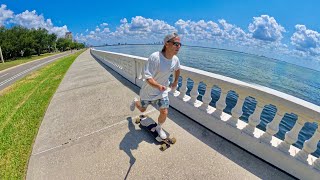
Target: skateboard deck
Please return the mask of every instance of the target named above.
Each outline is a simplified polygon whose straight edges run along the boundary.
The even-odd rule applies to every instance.
[[[169,137],[167,133],[167,139],[162,139],[159,135],[155,128],[156,128],[157,124],[153,119],[145,115],[141,115],[137,118],[136,119],[136,124],[139,124],[140,122],[140,126],[144,129],[145,129],[152,134],[152,135],[157,141],[161,143],[161,145],[160,150],[164,151],[176,142],[176,140],[174,137],[172,138]]]

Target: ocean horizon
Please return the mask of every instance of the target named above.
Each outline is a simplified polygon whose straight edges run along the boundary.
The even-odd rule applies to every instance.
[[[178,56],[182,65],[218,74],[249,83],[261,85],[296,97],[314,104],[320,107],[320,77],[320,71],[284,61],[248,53],[231,50],[207,47],[191,46],[183,46],[180,50]],[[143,45],[126,45],[108,46],[94,47],[97,49],[145,57],[147,57],[154,52],[162,49],[162,45],[151,45],[145,44]],[[283,140],[285,133],[291,130],[297,119],[297,115],[288,112],[282,120],[279,127],[279,131],[275,136]],[[311,137],[317,128],[319,124],[307,122],[299,133],[298,141],[293,145],[299,148],[303,148],[303,142]],[[261,115],[261,123],[256,127],[265,131],[266,126],[273,118],[276,112],[276,107],[272,105],[266,105]],[[248,123],[248,117],[253,113],[256,102],[253,98],[247,97],[243,107],[243,115],[239,118]],[[237,97],[236,93],[231,91],[228,94],[226,102],[228,107],[223,111],[229,114],[236,103]],[[220,91],[217,87],[212,89],[212,101],[210,104],[213,108],[220,95]],[[199,88],[199,95],[198,99],[201,100],[205,90],[205,86],[200,83]],[[313,155],[320,157],[320,143],[319,141],[317,150]],[[188,81],[188,96],[193,85],[193,81]]]

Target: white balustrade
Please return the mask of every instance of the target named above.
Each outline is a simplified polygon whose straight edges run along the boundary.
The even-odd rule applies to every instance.
[[[320,138],[320,132],[316,130],[314,134],[309,140],[305,141],[302,151],[301,149],[299,152],[295,157],[299,160],[305,163],[307,163],[307,161],[308,155],[316,151],[318,142],[319,142]]]
[[[298,118],[293,128],[288,132],[286,132],[284,141],[277,147],[283,152],[287,154],[289,154],[289,152],[290,146],[296,142],[297,142],[298,139],[298,135],[302,128],[305,122],[303,119],[299,118]]]
[[[193,85],[193,87],[190,93],[191,98],[189,102],[189,103],[193,105],[196,101],[199,94],[198,90],[199,82],[197,81],[195,81]]]
[[[305,141],[302,151],[292,145],[297,141],[299,133],[306,122],[315,122],[319,124],[320,116],[320,107],[287,94],[262,86],[247,83],[234,79],[220,75],[189,67],[181,66],[182,84],[177,94],[174,89],[169,93],[170,101],[170,105],[191,118],[231,141],[263,159],[288,172],[300,179],[318,179],[320,176],[320,160],[310,154],[318,149],[316,148],[320,138],[319,128],[309,140]],[[146,58],[118,53],[109,52],[91,49],[91,53],[97,58],[126,78],[140,87],[143,82],[143,67],[147,60]],[[284,141],[273,136],[279,131],[279,125],[284,116],[285,112],[298,114],[298,119],[294,126],[290,131],[286,133]],[[256,128],[261,122],[260,116],[266,104],[272,104],[276,106],[277,110],[275,117],[266,127],[266,132]],[[257,100],[256,107],[252,115],[248,117],[248,124],[238,119],[243,114],[242,109],[245,98],[249,96]],[[226,108],[226,96],[231,89],[238,94],[237,104],[232,110],[230,116],[222,111]],[[221,90],[220,97],[216,104],[216,108],[210,106],[211,99],[211,91],[213,86],[218,86]],[[206,83],[206,90],[201,102],[196,100],[199,94],[198,87],[200,82]],[[188,89],[187,84],[188,77],[195,83],[190,93],[190,96],[186,95]],[[200,104],[200,108],[187,105],[187,103],[193,104],[196,102]],[[290,155],[289,150],[293,150],[294,154]],[[238,129],[238,125],[244,127],[243,129]],[[228,127],[227,123],[233,125]],[[261,140],[265,142],[261,144]]]
[[[278,109],[273,120],[269,123],[267,124],[266,131],[262,137],[260,139],[266,143],[270,143],[271,145],[271,140],[273,135],[277,133],[279,130],[279,126],[280,122],[284,116],[284,111],[283,111],[280,109]]]
[[[183,100],[183,99],[185,96],[188,89],[187,88],[187,78],[188,80],[187,76],[182,76],[182,86],[180,87],[180,91],[179,98]]]
[[[236,106],[233,108],[231,112],[232,116],[227,122],[229,124],[235,127],[237,123],[239,118],[243,113],[242,109],[245,97],[244,95],[239,94],[238,97]]]
[[[257,125],[259,125],[261,121],[260,117],[264,107],[264,103],[261,102],[263,101],[257,101],[256,107],[253,114],[250,115],[248,119],[248,124],[245,128],[244,130],[248,135],[253,136],[254,129],[255,129]]]
[[[198,108],[202,110],[202,111],[206,111],[206,113],[209,109],[208,110],[209,106],[209,105],[212,100],[211,94],[212,86],[214,85],[207,83],[206,84],[206,88],[204,96],[203,95],[202,100],[203,104]]]
[[[223,89],[221,88],[220,98],[219,99],[216,103],[216,111],[214,112],[214,116],[220,118],[220,115],[221,117],[223,111],[226,107],[227,106],[226,103],[226,98],[229,90],[227,89]]]

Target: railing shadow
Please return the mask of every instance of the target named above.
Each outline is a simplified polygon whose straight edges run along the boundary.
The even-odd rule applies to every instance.
[[[174,108],[170,107],[168,117],[186,131],[225,157],[237,164],[251,173],[262,179],[296,179],[296,178],[258,157],[252,154],[246,150],[233,143],[221,136],[215,133],[181,113]],[[132,124],[128,126],[130,131],[126,135],[120,145],[120,147],[127,153],[130,158],[130,166],[127,173],[126,178],[130,171],[136,159],[132,156],[131,149],[137,148],[138,144],[143,141],[146,141],[150,143],[155,142],[152,136],[145,138],[147,136],[136,136],[132,135],[132,131],[135,132],[136,130],[130,129],[135,126]],[[125,86],[130,89],[138,95],[140,88],[129,81],[123,77],[115,71],[107,66],[98,59],[93,56],[95,60],[111,74],[120,82]],[[191,119],[186,124],[185,119]]]

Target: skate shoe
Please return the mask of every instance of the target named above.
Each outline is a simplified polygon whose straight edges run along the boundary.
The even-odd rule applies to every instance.
[[[156,128],[156,130],[161,138],[162,139],[166,139],[167,137],[166,133],[165,133],[161,127],[161,126],[158,125]]]
[[[135,97],[131,103],[130,106],[130,110],[133,111],[135,110],[135,104],[138,100],[139,99]]]

